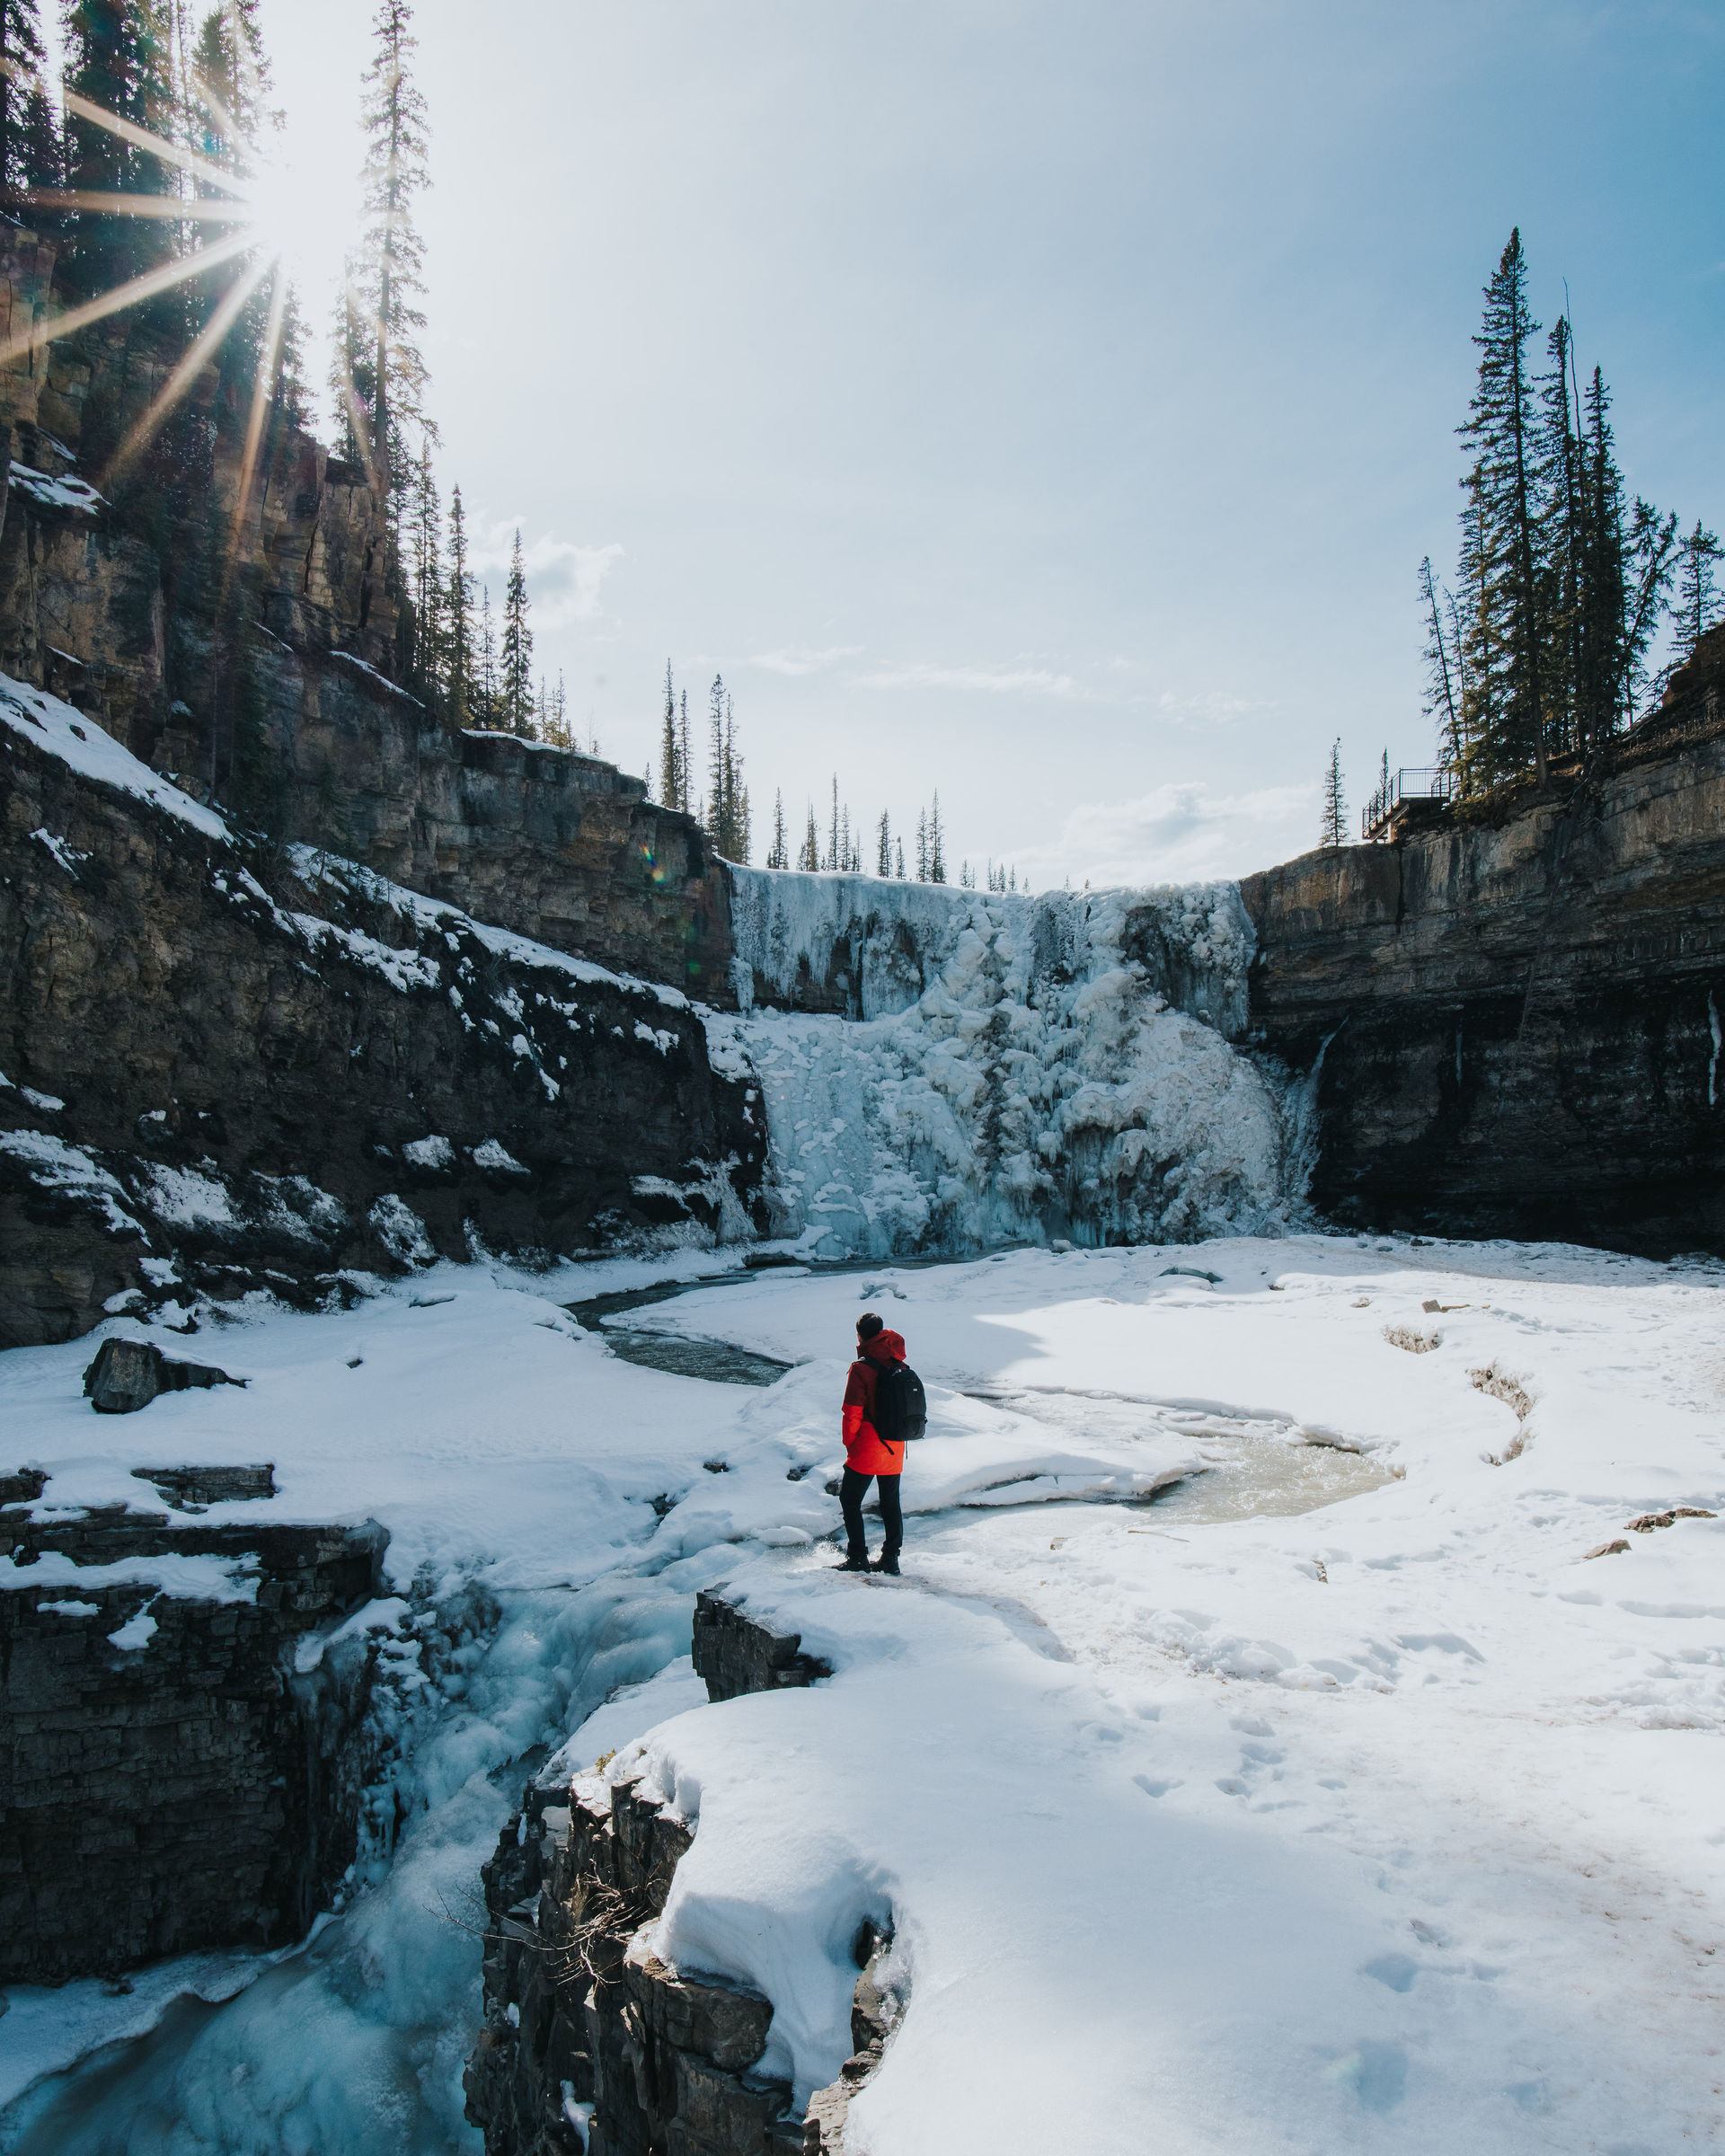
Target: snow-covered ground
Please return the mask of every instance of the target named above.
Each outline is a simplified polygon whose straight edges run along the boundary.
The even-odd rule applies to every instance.
[[[647,1775],[698,1825],[659,1941],[685,1966],[756,1982],[774,2000],[774,2058],[807,2090],[838,2067],[857,1919],[890,1913],[908,2010],[851,2118],[858,2156],[977,2156],[1019,2143],[1092,2152],[1593,2151],[1647,2156],[1721,2145],[1721,1952],[1725,1940],[1725,1519],[1630,1525],[1686,1507],[1725,1511],[1725,1269],[1647,1264],[1563,1249],[1288,1237],[799,1277],[702,1287],[628,1321],[739,1343],[797,1365],[770,1389],[727,1386],[624,1363],[559,1304],[640,1276],[438,1270],[346,1313],[304,1317],[258,1305],[201,1331],[192,1351],[253,1381],[97,1422],[78,1391],[93,1341],[0,1357],[4,1462],[49,1470],[49,1503],[140,1494],[132,1464],[274,1460],[280,1496],[214,1516],[378,1516],[392,1529],[389,1692],[418,1742],[396,1780],[411,1815],[393,1866],[371,1863],[305,1949],[263,1964],[207,1957],[111,2001],[93,1986],[13,1995],[0,2037],[0,2151],[187,2156],[291,2148],[412,2156],[478,2147],[460,2119],[459,2071],[478,2013],[477,1871],[539,1746]],[[868,1301],[904,1331],[933,1398],[934,1434],[910,1456],[905,1577],[861,1581],[831,1572],[837,1395],[855,1311]],[[829,1683],[709,1708],[683,1660],[694,1590],[723,1579],[836,1666]],[[63,2082],[38,2079],[108,2036],[134,2040]]]

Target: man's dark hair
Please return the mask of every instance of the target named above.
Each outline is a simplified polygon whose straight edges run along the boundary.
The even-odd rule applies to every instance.
[[[884,1330],[883,1321],[879,1315],[871,1312],[863,1313],[856,1321],[856,1330],[859,1340],[864,1342],[872,1339]]]

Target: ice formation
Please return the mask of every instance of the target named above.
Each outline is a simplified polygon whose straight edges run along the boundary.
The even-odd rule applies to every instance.
[[[733,870],[734,984],[743,1015],[708,1021],[717,1055],[750,1064],[765,1094],[773,1155],[774,1228],[820,1257],[966,1253],[1014,1241],[1063,1240],[1084,1245],[1186,1238],[1270,1226],[1297,1208],[1300,1176],[1285,1085],[1233,1045],[1244,1032],[1252,929],[1234,884],[1147,891],[1004,896],[854,876],[774,873]],[[766,1007],[794,999],[825,1007],[812,1013]]]

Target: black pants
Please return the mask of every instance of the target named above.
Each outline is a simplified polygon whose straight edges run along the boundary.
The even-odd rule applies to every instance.
[[[894,1473],[871,1477],[846,1467],[842,1476],[840,1501],[847,1534],[847,1553],[854,1557],[865,1557],[867,1549],[862,1503],[872,1479],[878,1485],[880,1509],[885,1531],[882,1556],[897,1557],[902,1546],[903,1533],[899,1474]]]

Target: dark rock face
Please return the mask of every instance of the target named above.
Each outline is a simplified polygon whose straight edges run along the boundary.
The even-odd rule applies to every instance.
[[[697,1595],[691,1649],[695,1671],[705,1682],[710,1700],[715,1702],[771,1690],[804,1687],[832,1674],[830,1666],[819,1658],[801,1653],[800,1634],[775,1634],[716,1593],[703,1591]]]
[[[221,1294],[260,1284],[300,1297],[342,1294],[345,1268],[398,1273],[437,1254],[575,1252],[668,1234],[747,1234],[765,1155],[765,1127],[751,1089],[712,1070],[700,1020],[680,1000],[534,955],[328,860],[211,837],[151,802],[84,778],[11,726],[0,728],[0,1346],[69,1339],[91,1326],[117,1294]]]
[[[181,344],[143,312],[122,314],[0,367],[0,670],[68,698],[146,763],[264,825],[280,840],[313,840],[475,915],[560,948],[722,1000],[729,994],[727,888],[694,819],[648,804],[644,783],[595,756],[538,747],[501,736],[452,732],[390,680],[401,642],[402,597],[384,499],[367,476],[279,415],[270,418],[229,573],[223,547],[240,489],[248,411],[213,361],[128,474],[109,482],[111,461],[182,357]],[[0,336],[54,305],[55,248],[14,226],[0,236]],[[241,595],[234,618],[218,618],[217,592]]]
[[[127,1413],[138,1411],[163,1392],[189,1389],[211,1389],[218,1385],[243,1383],[217,1367],[166,1357],[155,1344],[123,1338],[105,1340],[84,1376],[84,1390],[97,1413]]]
[[[195,1948],[279,1945],[300,1935],[353,1855],[367,1759],[363,1731],[373,1654],[363,1639],[346,1639],[313,1659],[295,1651],[376,1594],[385,1537],[380,1527],[201,1526],[128,1510],[47,1520],[0,1511],[0,1541],[17,1560],[0,1603],[0,1984],[110,1974]],[[46,1559],[94,1568],[158,1556],[221,1560],[255,1586],[255,1599],[207,1600],[137,1579],[84,1580]]]
[[[1315,1071],[1318,1149],[1312,1197],[1338,1222],[1461,1233],[1562,1238],[1662,1253],[1725,1245],[1725,735],[1684,721],[1720,689],[1703,666],[1678,691],[1676,708],[1595,777],[1560,780],[1549,796],[1390,844],[1313,854],[1246,880],[1241,889],[1260,936],[1251,989],[1255,1038],[1297,1071]],[[1725,638],[1712,666],[1725,678]]]
[[[488,2156],[839,2156],[850,2096],[877,2063],[902,2008],[882,1971],[890,1935],[865,1922],[854,1944],[859,1976],[852,2015],[854,2051],[837,2080],[798,2115],[790,2087],[756,2072],[772,2023],[772,2002],[742,1987],[669,1969],[638,1936],[662,1913],[677,1865],[691,1845],[691,1832],[625,1782],[608,1787],[534,1783],[483,1873],[489,1919],[485,1971],[486,2023],[465,2074],[468,2116],[483,2130]],[[718,1595],[702,1595],[694,1625],[694,1653],[713,1700],[813,1682],[827,1667],[800,1652],[797,1636],[775,1634]]]

